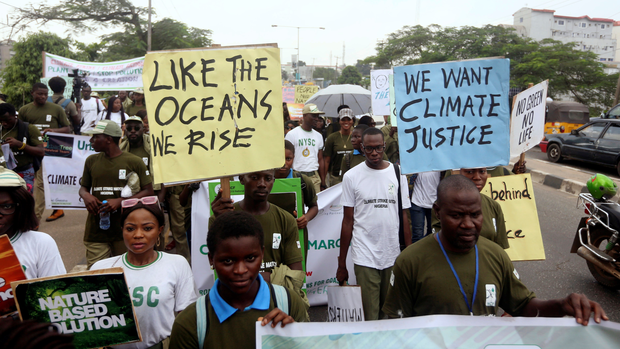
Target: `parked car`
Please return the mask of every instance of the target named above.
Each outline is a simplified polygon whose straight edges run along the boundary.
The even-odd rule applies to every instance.
[[[541,146],[541,150],[545,151],[549,160],[553,162],[559,162],[566,158],[612,167],[616,169],[620,175],[620,119],[596,119],[566,134],[546,134],[546,147]]]
[[[620,119],[620,104],[618,104],[606,112],[601,114],[601,118],[606,119]]]

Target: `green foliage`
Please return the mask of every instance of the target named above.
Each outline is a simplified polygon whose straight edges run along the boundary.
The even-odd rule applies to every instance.
[[[70,38],[62,38],[55,34],[47,32],[39,32],[27,36],[16,42],[13,47],[15,54],[13,58],[9,60],[5,69],[0,72],[0,78],[3,82],[2,92],[8,96],[7,102],[13,104],[17,108],[32,101],[30,93],[31,88],[34,83],[39,82],[42,75],[42,51],[59,55],[73,59],[87,59],[86,55],[76,54],[70,48],[73,42]]]
[[[288,80],[288,74],[286,70],[284,69],[282,69],[281,72],[282,80]]]
[[[360,73],[355,66],[347,66],[343,71],[341,76],[338,79],[338,84],[349,84],[360,85],[361,83],[362,77]]]
[[[357,62],[355,66],[361,74],[363,76],[369,76],[370,74],[371,67],[370,64],[366,63],[363,63],[365,62],[361,60],[357,60]]]
[[[333,68],[329,68],[317,67],[318,68],[314,69],[313,76],[314,79],[321,78],[323,78],[325,82],[331,81],[335,81],[338,77],[339,76],[338,72],[334,69]]]

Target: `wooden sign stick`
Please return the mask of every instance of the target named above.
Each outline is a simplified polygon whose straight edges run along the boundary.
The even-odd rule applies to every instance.
[[[222,193],[221,199],[228,199],[231,197],[230,182],[230,177],[225,177],[220,179],[220,182]]]

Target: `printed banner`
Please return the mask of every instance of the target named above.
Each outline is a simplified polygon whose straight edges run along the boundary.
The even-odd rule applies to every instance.
[[[319,87],[315,85],[296,85],[295,88],[295,96],[294,103],[299,104],[305,104],[307,100],[319,91]]]
[[[14,312],[17,310],[11,286],[11,282],[27,279],[21,264],[18,259],[7,235],[1,235],[0,238],[0,316]]]
[[[43,73],[43,77],[48,78],[59,76],[64,77],[73,74],[73,69],[78,69],[79,75],[86,74],[83,80],[90,85],[93,91],[107,91],[132,90],[143,86],[142,73],[143,73],[144,57],[139,57],[122,61],[106,62],[81,62],[45,52],[43,52],[44,58]]]
[[[152,143],[152,157],[155,183],[174,183],[229,176],[272,168],[281,167],[284,162],[283,144],[281,71],[279,49],[270,47],[261,48],[189,50],[153,52],[146,55],[143,77]]]
[[[65,88],[63,92],[63,97],[66,99],[71,99],[73,91],[73,78],[71,77],[61,76],[65,80],[66,84]],[[45,84],[48,88],[50,97],[52,96],[53,92],[50,86],[49,85],[49,80],[52,78],[42,78],[41,77],[40,82]]]
[[[539,144],[544,137],[544,131],[546,108],[546,104],[548,81],[544,81],[516,95],[513,105],[511,116],[510,149],[510,157],[516,157]]]
[[[374,115],[390,115],[390,87],[389,78],[393,73],[391,69],[380,69],[378,70],[372,70],[370,75],[371,75],[372,110]]]
[[[389,91],[389,99],[390,106],[389,104],[390,112],[390,123],[392,127],[397,127],[398,125],[398,117],[396,107],[395,96],[394,81],[394,77],[393,75],[389,75],[389,86],[390,84]]]
[[[541,260],[545,260],[545,254],[533,187],[530,174],[513,175],[488,178],[486,185],[481,192],[500,204],[505,218],[506,224],[507,235],[510,246],[506,251],[512,261]]]
[[[21,321],[32,319],[39,322],[50,323],[56,327],[60,333],[73,335],[73,343],[76,348],[94,348],[125,343],[140,341],[141,337],[129,292],[122,268],[107,269],[77,273],[60,276],[13,282],[12,285]]]
[[[297,120],[301,121],[301,120],[303,116],[302,112],[303,110],[304,104],[298,104],[290,103],[292,104],[288,104],[289,113],[292,120]]]
[[[295,103],[295,88],[293,87],[284,87],[283,85],[282,90],[282,96],[283,102],[290,103]]]
[[[84,204],[79,194],[80,184],[84,169],[84,164],[88,156],[96,154],[92,148],[89,141],[90,137],[70,134],[47,133],[48,140],[46,144],[45,153],[43,160],[43,181],[45,193],[45,200],[46,208],[51,209],[86,209]]]
[[[509,59],[481,59],[477,60],[421,64],[394,68],[394,78],[396,105],[398,112],[398,134],[402,167],[405,174],[461,168],[469,168],[507,165],[509,161],[509,120],[510,114],[508,101],[509,79]]]
[[[554,349],[577,348],[616,348],[620,342],[620,324],[607,321],[597,324],[592,321],[586,326],[579,325],[573,318],[544,318],[460,316],[454,315],[436,315],[409,318],[351,323],[332,323],[327,326],[323,323],[294,323],[281,327],[261,326],[260,322],[256,322],[256,349],[285,348],[318,348],[325,349],[348,348],[402,348],[415,349],[481,348],[490,349]]]
[[[211,207],[212,200],[214,200],[220,188],[219,181],[202,182],[200,189],[194,192],[192,199],[192,227],[201,227],[201,229],[192,229],[192,241],[199,241],[203,244],[192,243],[192,267],[197,288],[200,294],[204,294],[213,286],[214,280],[213,270],[209,269],[208,253],[208,249],[206,245],[206,239],[208,234],[209,218],[212,214]],[[297,212],[303,212],[303,199],[301,191],[301,183],[300,179],[277,179],[274,184],[267,201],[275,204],[295,216]],[[230,181],[231,197],[236,203],[244,199],[244,187],[239,181]],[[302,251],[305,251],[303,230],[299,230],[299,239]],[[304,260],[302,264],[305,271]]]
[[[328,322],[358,322],[365,321],[361,290],[361,286],[330,286],[328,294]]]

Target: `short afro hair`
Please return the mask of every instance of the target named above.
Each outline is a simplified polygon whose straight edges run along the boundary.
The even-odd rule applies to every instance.
[[[446,198],[445,198],[448,193],[456,191],[471,191],[479,194],[478,189],[472,180],[462,175],[458,174],[459,175],[452,175],[445,178],[439,183],[437,190],[437,205],[440,206],[445,203]]]

